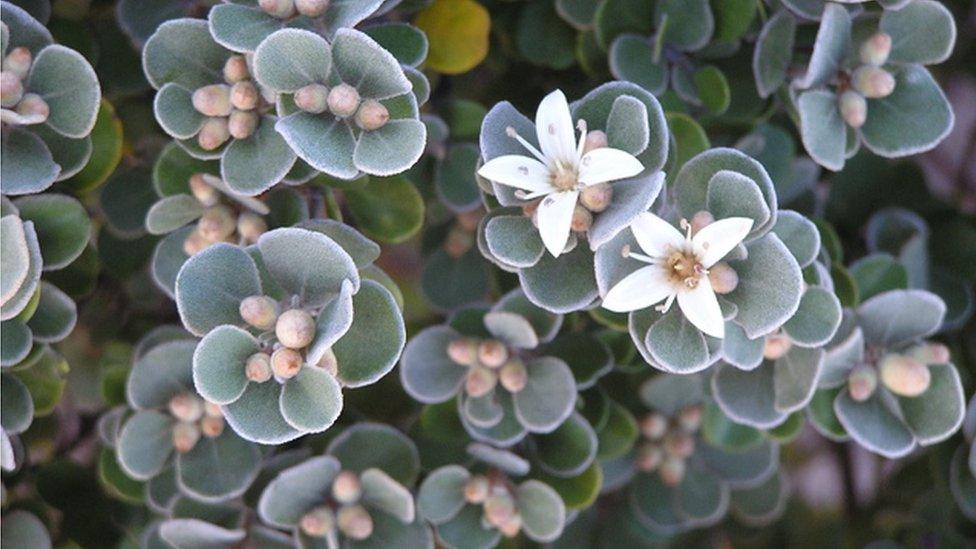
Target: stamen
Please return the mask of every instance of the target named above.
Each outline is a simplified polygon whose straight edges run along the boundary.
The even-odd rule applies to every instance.
[[[513,127],[510,126],[506,128],[506,134],[510,137],[515,139],[535,157],[548,166],[550,161],[541,152],[519,135]]]
[[[647,263],[652,264],[656,264],[660,262],[652,257],[642,254],[630,252],[628,249],[628,255],[624,256],[626,257],[638,260]]]
[[[682,218],[679,224],[682,229],[686,231],[686,240],[691,241],[692,237],[692,226],[686,218]]]
[[[514,192],[515,197],[521,200],[533,200],[549,194],[549,191],[539,191],[528,193],[526,191],[519,189]]]
[[[676,298],[676,294],[670,294],[664,304],[659,305],[655,307],[655,310],[662,313],[667,313]]]
[[[579,140],[577,152],[577,157],[582,158],[587,134],[587,127],[585,119],[580,119],[577,123],[577,127],[581,134]]]
[[[624,245],[622,249],[621,250],[621,256],[628,259],[631,253],[631,249],[630,245]]]

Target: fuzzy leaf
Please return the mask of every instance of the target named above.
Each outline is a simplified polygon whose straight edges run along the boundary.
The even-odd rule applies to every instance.
[[[272,34],[259,43],[254,55],[254,65],[255,77],[262,85],[278,92],[293,93],[303,86],[314,83],[327,84],[332,61],[331,48],[327,41],[319,35],[309,31],[298,29],[283,29]]]
[[[246,139],[232,139],[223,154],[221,164],[221,177],[233,193],[248,196],[255,196],[269,189],[281,180],[292,168],[296,160],[296,156],[285,139],[275,130],[275,119],[266,116],[261,119],[255,132]]]
[[[259,342],[249,333],[235,326],[223,325],[210,331],[199,343],[193,355],[193,381],[197,391],[206,399],[217,404],[228,404],[238,399],[246,389],[248,382],[245,372],[245,364],[248,357],[260,350]]]
[[[181,320],[189,331],[200,337],[221,324],[241,325],[243,321],[240,316],[239,305],[244,298],[261,293],[261,283],[257,267],[247,252],[237,247],[226,244],[216,244],[195,255],[184,264],[177,276],[175,294]]]
[[[331,456],[317,456],[284,470],[266,486],[260,497],[257,510],[262,520],[271,525],[287,529],[295,527],[305,513],[317,505],[325,503],[326,497],[334,479],[341,469],[340,463]]]
[[[175,463],[180,489],[197,499],[211,502],[224,500],[241,495],[251,484],[257,476],[261,465],[261,452],[257,446],[240,438],[229,429],[225,429],[218,437],[212,438],[203,436],[188,453],[177,454]]]
[[[855,402],[847,391],[840,391],[834,403],[834,411],[840,423],[852,438],[867,449],[873,452],[889,458],[897,458],[905,455],[915,447],[915,438],[911,432],[883,401],[886,392],[878,390],[865,402]]]
[[[930,150],[943,140],[952,129],[955,119],[952,109],[939,85],[925,68],[915,65],[907,65],[895,73],[895,91],[883,99],[868,99],[868,117],[861,131],[864,144],[869,150],[881,156],[892,158],[907,156]]]
[[[879,30],[890,35],[892,39],[892,48],[888,61],[898,63],[915,63],[925,65],[941,63],[951,55],[956,40],[956,25],[951,12],[941,3],[931,0],[911,0],[898,9],[884,9],[879,24]]]
[[[767,334],[787,321],[796,311],[799,305],[802,293],[802,277],[799,267],[787,248],[775,234],[767,234],[762,238],[748,245],[748,257],[744,260],[731,262],[731,266],[738,272],[739,283],[735,290],[724,296],[739,308],[734,321],[744,328],[747,336],[753,338]]]
[[[46,124],[62,135],[74,138],[80,138],[89,134],[93,129],[101,100],[101,95],[97,77],[93,68],[81,54],[69,48],[56,44],[44,48],[34,59],[31,68],[29,89],[43,98],[48,104],[50,111]]]
[[[466,504],[464,497],[464,487],[471,476],[467,470],[457,465],[449,465],[435,470],[426,477],[420,486],[417,498],[417,508],[421,516],[435,525],[442,524],[457,515]]]
[[[172,427],[175,421],[163,414],[152,410],[141,410],[131,417],[122,428],[117,443],[117,455],[120,464],[128,475],[138,480],[146,480],[153,477],[162,470],[173,450],[172,439]]]
[[[531,431],[544,433],[553,432],[572,412],[576,399],[576,385],[569,367],[561,360],[550,357],[542,357],[525,364],[528,371],[528,380],[524,389],[513,395],[513,400],[515,412],[521,424]]]

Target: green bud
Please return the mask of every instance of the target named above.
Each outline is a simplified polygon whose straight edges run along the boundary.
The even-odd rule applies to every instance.
[[[347,84],[343,83],[334,87],[328,92],[327,103],[330,112],[339,117],[348,117],[354,115],[358,108],[360,101],[360,97],[358,91],[353,87]]]
[[[295,6],[298,12],[302,15],[309,17],[317,17],[322,16],[329,6],[330,2],[329,0],[294,0]]]
[[[481,397],[491,392],[497,384],[497,374],[492,370],[479,366],[475,366],[470,368],[465,380],[465,390],[468,395],[475,398]]]
[[[234,110],[230,115],[228,119],[228,131],[231,137],[235,139],[246,139],[252,135],[256,130],[260,120],[259,115],[254,111],[238,110]]]
[[[304,362],[302,355],[296,350],[285,347],[281,347],[273,352],[271,356],[271,364],[273,373],[279,378],[285,380],[292,378],[298,374]]]
[[[254,109],[259,105],[260,95],[258,89],[251,81],[245,80],[236,83],[231,87],[230,94],[230,102],[235,109],[246,111]]]
[[[240,302],[239,311],[243,320],[248,324],[260,330],[269,330],[275,327],[278,316],[278,305],[276,301],[270,297],[262,295],[248,296]]]
[[[855,70],[851,78],[852,86],[865,97],[873,99],[888,97],[893,91],[895,86],[895,80],[892,74],[881,68],[869,65],[864,65]]]
[[[250,78],[250,74],[246,59],[243,55],[232,55],[224,64],[223,71],[224,80],[230,84],[234,84]]]
[[[306,112],[317,114],[324,112],[328,109],[329,89],[324,85],[317,83],[312,83],[298,89],[294,94],[293,99],[297,107]]]
[[[865,364],[861,364],[854,367],[848,377],[848,390],[852,399],[858,402],[864,402],[872,396],[877,388],[878,380],[877,374],[873,366]]]
[[[294,0],[259,0],[258,3],[261,8],[268,14],[280,19],[286,19],[294,16],[296,12]]]
[[[515,359],[507,362],[499,371],[499,381],[504,388],[512,393],[517,393],[523,390],[527,384],[528,376],[527,370],[524,364],[521,360]]]
[[[369,99],[362,102],[356,113],[355,120],[356,124],[362,129],[368,131],[376,130],[382,127],[389,121],[390,117],[388,109],[381,103],[375,100]]]
[[[348,470],[344,470],[339,473],[334,480],[332,486],[332,496],[339,503],[348,505],[358,502],[362,495],[362,486],[358,476],[355,472]]]
[[[315,320],[308,312],[301,309],[290,309],[281,314],[278,318],[275,327],[275,333],[280,343],[286,347],[293,349],[301,349],[308,346],[314,338],[315,334]]]
[[[24,90],[21,78],[16,74],[10,71],[2,71],[0,74],[0,104],[5,108],[9,108],[14,106],[20,101],[23,96]]]
[[[481,342],[478,346],[478,360],[480,364],[489,368],[498,368],[505,364],[509,357],[509,353],[507,348],[501,341],[490,339]]]
[[[195,90],[192,95],[192,103],[195,109],[200,113],[209,117],[222,117],[227,116],[231,113],[232,107],[230,95],[231,90],[230,86],[223,84],[214,84],[201,87]]]
[[[233,211],[227,206],[219,204],[206,209],[198,221],[197,226],[197,230],[203,237],[212,242],[218,242],[226,239],[233,234],[236,227],[236,221]]]
[[[862,127],[866,120],[868,106],[865,98],[859,92],[852,90],[846,90],[840,95],[839,102],[839,110],[843,119],[848,126],[856,129]]]
[[[319,506],[304,514],[299,522],[299,526],[302,532],[311,537],[322,538],[327,536],[335,531],[336,525],[336,519],[331,509],[327,506]]]
[[[859,55],[861,62],[868,65],[879,66],[884,65],[887,60],[892,48],[892,41],[891,36],[883,32],[877,32],[862,43],[859,50]]]
[[[722,262],[718,262],[708,269],[708,275],[709,281],[716,294],[727,294],[736,289],[739,281],[737,273],[728,263]]]
[[[213,117],[205,120],[197,137],[198,143],[201,148],[208,151],[214,150],[218,148],[230,138],[228,123],[227,117]]]
[[[253,382],[260,383],[265,382],[272,378],[273,373],[271,365],[271,357],[267,353],[261,352],[252,354],[248,357],[245,363],[245,372],[247,379]]]
[[[203,173],[196,173],[191,175],[188,181],[189,188],[193,196],[203,205],[208,207],[216,205],[219,201],[220,195],[219,191],[208,183]]]
[[[181,393],[172,397],[168,404],[168,408],[172,416],[178,420],[184,422],[194,422],[200,419],[204,413],[204,401],[194,394],[188,393]]]
[[[919,396],[927,390],[931,383],[931,372],[925,364],[908,356],[893,353],[884,357],[879,364],[880,379],[884,386],[897,395],[908,397]]]
[[[343,506],[339,511],[337,517],[337,522],[339,530],[347,537],[354,540],[364,540],[370,537],[373,531],[373,521],[367,510],[362,505]]]
[[[611,204],[613,193],[612,186],[608,183],[598,183],[589,186],[585,186],[580,193],[580,204],[585,208],[591,212],[598,213],[603,211]]]
[[[10,72],[17,75],[21,79],[26,78],[30,71],[32,60],[32,54],[28,48],[21,46],[12,49],[3,60],[2,67],[2,72]]]
[[[199,429],[194,423],[186,422],[178,422],[173,426],[172,437],[172,443],[175,450],[180,453],[186,453],[193,449],[202,434]]]

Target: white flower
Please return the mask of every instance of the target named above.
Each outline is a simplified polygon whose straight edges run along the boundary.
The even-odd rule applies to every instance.
[[[520,136],[510,126],[507,130],[508,135],[518,140],[535,158],[521,155],[505,155],[489,160],[480,169],[478,174],[499,184],[520,189],[516,196],[524,200],[532,200],[543,197],[538,209],[538,225],[542,241],[551,254],[558,257],[565,249],[570,234],[573,215],[582,187],[613,181],[635,176],[643,170],[643,165],[633,155],[618,149],[603,147],[583,153],[587,133],[585,121],[580,119],[578,126],[581,135],[577,144],[569,106],[563,93],[557,89],[545,97],[539,106],[536,116],[536,130],[541,152]]]
[[[724,319],[715,293],[708,276],[708,269],[731,251],[751,230],[754,221],[748,218],[733,217],[715,221],[692,234],[691,225],[682,219],[682,228],[688,232],[685,236],[669,223],[650,213],[644,212],[634,221],[631,228],[639,246],[646,255],[631,253],[628,246],[623,251],[624,255],[651,264],[630,274],[609,290],[603,302],[603,307],[614,312],[626,312],[643,309],[664,300],[664,304],[657,307],[659,312],[667,312],[676,299],[684,317],[705,334],[719,338],[724,338]]]

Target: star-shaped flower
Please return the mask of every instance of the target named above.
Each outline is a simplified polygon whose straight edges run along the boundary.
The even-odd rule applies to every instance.
[[[582,189],[592,185],[624,179],[639,174],[644,168],[639,160],[625,151],[608,147],[601,147],[585,152],[587,134],[585,120],[579,120],[577,127],[581,133],[577,144],[568,103],[563,93],[557,89],[545,97],[539,106],[536,116],[536,130],[541,152],[509,127],[508,135],[518,140],[535,158],[521,155],[505,155],[489,160],[479,170],[478,174],[499,184],[519,189],[517,196],[525,201],[544,197],[538,208],[538,226],[541,238],[550,253],[557,257],[565,250],[570,234],[573,216]]]
[[[669,223],[650,213],[644,212],[632,223],[631,229],[643,254],[632,253],[626,246],[623,255],[651,264],[630,274],[610,289],[603,301],[603,307],[614,312],[629,312],[645,308],[665,300],[656,310],[667,312],[675,300],[686,318],[696,327],[706,334],[718,338],[724,338],[724,319],[714,290],[708,276],[708,269],[720,260],[742,241],[752,228],[753,219],[738,217],[727,218],[712,222],[692,235],[692,227],[686,220],[682,220],[683,235]]]

